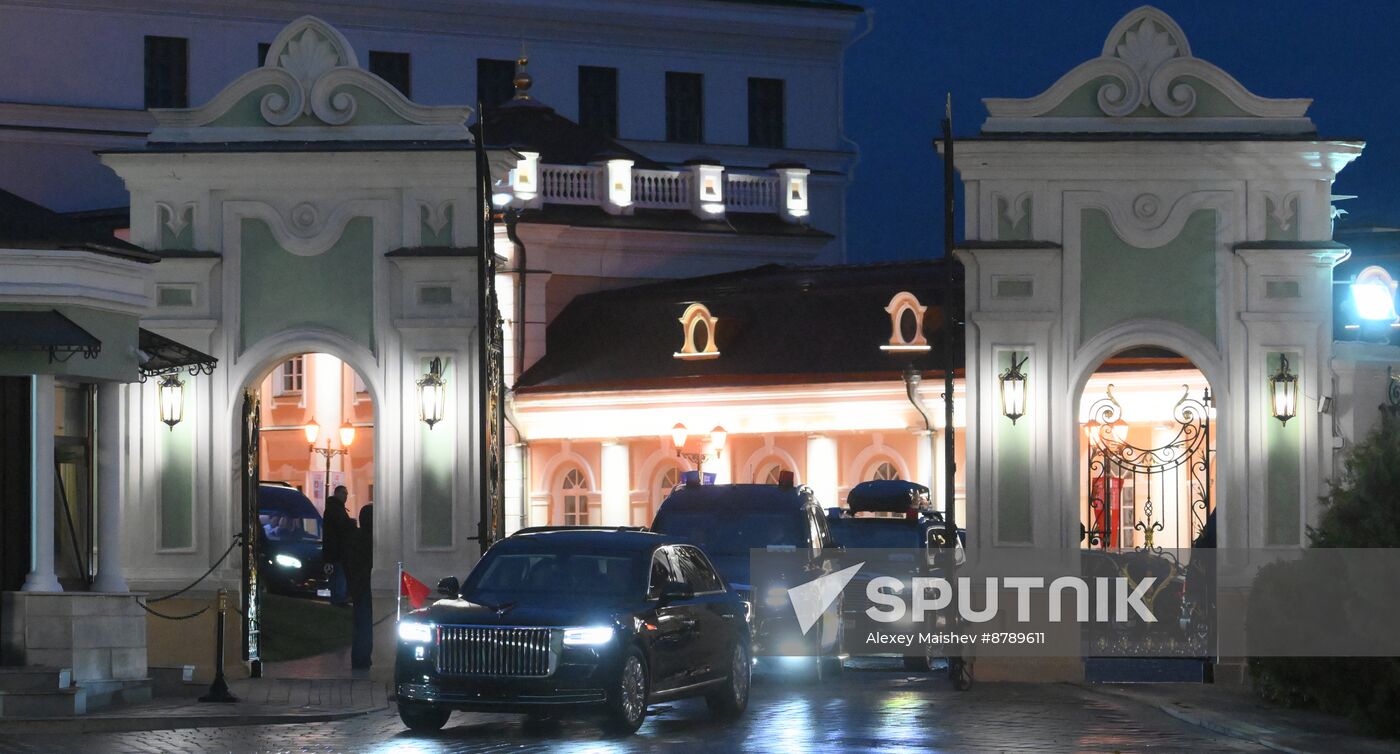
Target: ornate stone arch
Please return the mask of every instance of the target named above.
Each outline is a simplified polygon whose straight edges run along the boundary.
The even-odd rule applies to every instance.
[[[782,447],[766,444],[749,455],[743,466],[752,483],[763,483],[759,475],[768,464],[779,463],[787,470],[792,471],[795,484],[801,484],[801,477],[796,459]]]
[[[885,461],[892,463],[899,473],[900,478],[908,480],[912,479],[907,461],[903,457],[895,448],[886,445],[881,441],[877,440],[857,454],[848,467],[847,487],[853,486],[862,481],[866,481],[866,472],[878,462]]]

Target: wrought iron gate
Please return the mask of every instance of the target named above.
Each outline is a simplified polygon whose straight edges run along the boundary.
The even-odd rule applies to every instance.
[[[1174,405],[1170,424],[1153,426],[1153,433],[1164,440],[1141,447],[1133,444],[1111,384],[1104,397],[1092,405],[1088,424],[1087,489],[1081,523],[1085,573],[1099,583],[1097,577],[1124,577],[1133,585],[1150,576],[1156,580],[1143,599],[1157,620],[1150,624],[1130,615],[1127,622],[1093,626],[1085,635],[1087,656],[1190,660],[1199,673],[1209,667],[1214,643],[1214,567],[1212,398],[1208,389],[1195,399],[1184,385],[1182,398]]]
[[[1093,403],[1085,430],[1089,443],[1087,462],[1088,491],[1081,526],[1081,542],[1090,549],[1131,549],[1159,551],[1165,548],[1190,548],[1203,532],[1213,509],[1211,482],[1213,453],[1210,416],[1212,400],[1208,389],[1198,399],[1192,398],[1188,387],[1173,408],[1172,436],[1165,442],[1144,448],[1129,443],[1121,408],[1109,384],[1106,396]]]

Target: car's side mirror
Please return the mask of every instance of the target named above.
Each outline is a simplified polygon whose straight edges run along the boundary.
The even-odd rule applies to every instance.
[[[440,580],[437,585],[437,591],[443,595],[455,598],[459,596],[460,590],[460,584],[457,578],[449,576]]]
[[[694,596],[694,590],[686,583],[674,581],[669,581],[663,585],[660,594],[660,598],[663,602],[668,601],[680,601],[692,599]]]

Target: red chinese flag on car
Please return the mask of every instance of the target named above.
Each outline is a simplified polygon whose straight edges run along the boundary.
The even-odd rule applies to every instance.
[[[408,598],[413,608],[421,608],[427,601],[432,592],[427,585],[413,577],[410,573],[405,570],[400,573],[400,594]]]

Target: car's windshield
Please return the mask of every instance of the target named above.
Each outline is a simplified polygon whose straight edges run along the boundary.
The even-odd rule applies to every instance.
[[[765,512],[721,510],[711,511],[673,511],[662,511],[654,523],[653,530],[669,535],[683,538],[695,544],[711,555],[730,555],[747,554],[750,549],[763,549],[771,546],[788,547],[805,547],[807,543],[804,535],[807,530],[802,513],[794,510]]]
[[[557,597],[561,595],[585,596],[591,599],[617,600],[644,591],[641,573],[635,556],[585,552],[531,551],[491,552],[470,574],[462,590],[462,597],[487,604],[544,596]]]
[[[265,537],[269,540],[276,541],[295,541],[299,540],[316,541],[321,540],[321,520],[317,518],[301,518],[273,511],[264,511],[259,514]]]

